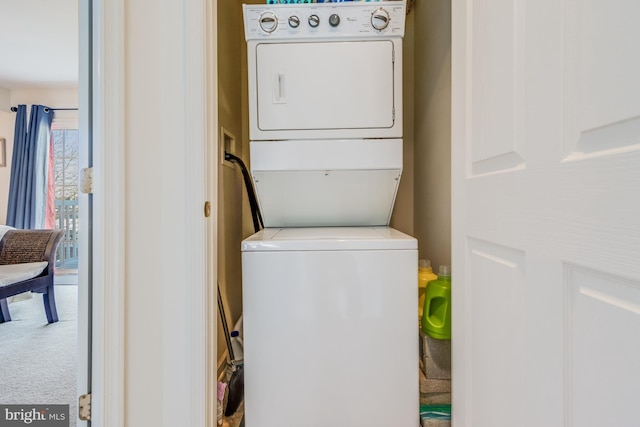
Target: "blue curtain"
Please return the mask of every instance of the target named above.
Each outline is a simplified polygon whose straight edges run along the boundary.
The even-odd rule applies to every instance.
[[[47,107],[40,105],[32,105],[29,122],[26,121],[27,111],[26,105],[19,105],[16,117],[14,140],[7,214],[7,225],[24,229],[43,228],[45,219],[48,174],[47,169],[49,153],[49,143],[53,111]]]

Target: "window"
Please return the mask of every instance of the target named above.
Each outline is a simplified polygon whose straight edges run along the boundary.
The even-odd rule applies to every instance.
[[[77,129],[54,129],[52,132],[54,159],[55,228],[66,230],[65,236],[58,249],[56,267],[63,269],[77,269],[78,263],[78,187],[79,165],[78,161],[79,147],[79,134]]]

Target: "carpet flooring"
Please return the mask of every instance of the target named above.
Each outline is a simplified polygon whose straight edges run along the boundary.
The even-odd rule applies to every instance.
[[[70,427],[76,427],[77,411],[76,395],[77,345],[77,285],[56,285],[55,290],[59,322],[47,324],[41,294],[33,294],[33,298],[9,304],[12,320],[0,325],[0,404],[70,404]]]

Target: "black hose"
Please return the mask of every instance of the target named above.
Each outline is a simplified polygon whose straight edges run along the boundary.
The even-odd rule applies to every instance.
[[[231,362],[235,362],[235,356],[232,345],[225,311],[219,286],[218,284],[217,292],[218,296],[218,306],[224,333],[227,345],[230,358]]]
[[[236,364],[235,357],[231,342],[229,330],[227,323],[219,287],[218,288],[218,303],[221,314],[224,331],[229,353],[234,369],[229,382],[229,391],[224,416],[232,416],[237,410],[244,397],[244,363]],[[238,157],[225,151],[225,160],[233,162],[239,165],[241,170],[249,201],[255,232],[260,231],[264,226],[255,191],[250,175],[243,161]],[[244,414],[240,426],[244,427]]]
[[[248,171],[243,161],[238,157],[225,151],[225,160],[231,161],[238,164],[240,166],[248,196],[252,216],[255,232],[257,232],[264,227],[263,219],[262,218],[254,188]]]
[[[223,328],[233,371],[229,380],[228,388],[227,403],[224,414],[226,416],[232,416],[237,410],[244,397],[244,364],[236,361],[231,340],[228,326],[226,318],[226,314],[222,300],[220,289],[218,284],[217,295],[218,293],[218,305]]]

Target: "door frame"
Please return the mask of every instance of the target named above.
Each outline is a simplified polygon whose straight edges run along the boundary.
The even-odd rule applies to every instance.
[[[451,244],[452,269],[456,273],[455,281],[460,284],[466,283],[466,247],[465,243],[466,229],[466,197],[464,183],[466,176],[466,157],[467,139],[466,128],[468,106],[465,102],[467,95],[467,85],[465,63],[468,53],[466,49],[466,10],[462,1],[452,1],[451,6],[451,114]],[[452,378],[452,420],[455,426],[463,426],[471,423],[471,416],[468,402],[470,398],[464,380],[471,372],[463,352],[471,346],[466,342],[469,338],[464,328],[456,325],[466,325],[468,313],[467,300],[464,286],[453,286],[452,291],[452,303],[455,308],[452,312]]]
[[[92,213],[92,195],[80,192],[79,197],[79,222],[82,229],[79,235],[78,281],[77,372],[76,390],[78,396],[91,392],[91,365],[92,291],[92,279],[91,275],[92,263],[91,236],[93,232]],[[78,2],[79,42],[78,120],[79,144],[79,165],[84,168],[92,166],[91,150],[92,138],[91,102],[92,98],[92,78],[91,74],[93,65],[91,39],[92,41],[92,4],[91,0],[82,0]],[[86,427],[88,423],[77,418],[77,427]]]
[[[94,179],[93,242],[92,345],[91,354],[92,375],[91,382],[92,404],[92,425],[124,427],[125,395],[125,366],[124,271],[125,230],[123,194],[125,190],[124,167],[124,91],[125,78],[124,69],[124,0],[87,0],[93,3],[91,20],[93,41],[92,72],[91,81],[92,95]],[[109,180],[104,179],[109,170]],[[88,59],[81,56],[81,62]]]
[[[94,68],[92,78],[93,87],[94,195],[94,223],[92,385],[92,421],[96,426],[125,427],[125,410],[136,403],[125,401],[126,391],[125,335],[127,328],[125,313],[126,224],[125,129],[127,118],[125,85],[127,81],[126,65],[126,24],[127,12],[124,0],[93,0],[93,26]],[[191,0],[184,3],[185,31],[184,60],[190,84],[184,96],[184,105],[190,110],[187,154],[191,167],[184,191],[190,201],[186,224],[199,223],[192,218],[202,218],[203,197],[215,202],[217,198],[217,43],[216,36],[217,0]],[[190,337],[186,360],[175,360],[176,366],[188,366],[188,413],[172,414],[183,419],[184,425],[199,426],[214,425],[216,421],[217,383],[216,373],[217,313],[216,294],[214,287],[217,274],[217,218],[214,213],[206,222],[203,230],[199,225],[187,226],[184,230],[188,237],[189,252],[194,254],[186,279],[190,285],[185,289],[190,306]],[[170,338],[170,331],[162,331],[163,335]],[[172,40],[157,40],[161,44]]]

